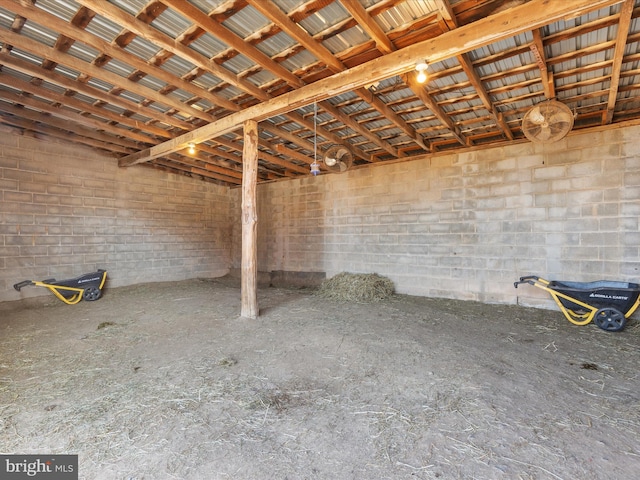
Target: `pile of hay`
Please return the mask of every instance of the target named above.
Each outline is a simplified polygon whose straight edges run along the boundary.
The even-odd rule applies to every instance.
[[[329,279],[323,281],[318,290],[318,294],[326,298],[336,300],[362,302],[374,302],[386,299],[394,294],[394,284],[390,279],[376,274],[355,274],[342,272]]]

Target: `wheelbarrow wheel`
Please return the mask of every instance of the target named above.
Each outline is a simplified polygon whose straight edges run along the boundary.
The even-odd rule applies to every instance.
[[[594,321],[598,327],[606,331],[613,332],[619,331],[623,329],[626,323],[626,319],[623,313],[614,308],[604,308],[597,311],[594,318]]]
[[[90,287],[85,288],[83,294],[83,299],[87,301],[93,301],[98,300],[101,296],[101,291],[98,287],[92,286],[88,286]]]

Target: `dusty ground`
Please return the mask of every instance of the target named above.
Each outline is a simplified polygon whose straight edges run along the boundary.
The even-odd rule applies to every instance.
[[[239,287],[225,279],[146,285],[106,290],[103,299],[67,306],[53,297],[47,306],[0,311],[0,453],[78,453],[81,479],[436,479],[634,479],[640,470],[640,391],[639,364],[640,326],[633,319],[622,333],[608,333],[592,325],[580,327],[568,323],[560,312],[401,296],[376,304],[345,304],[319,298],[310,291],[267,288],[260,290],[261,317],[257,320],[239,319]]]

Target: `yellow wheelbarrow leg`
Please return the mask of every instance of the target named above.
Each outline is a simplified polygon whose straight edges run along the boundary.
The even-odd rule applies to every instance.
[[[555,299],[561,310],[564,314],[568,321],[576,325],[581,326],[589,324],[593,319],[597,310],[591,308],[589,312],[582,313],[578,313],[572,310],[565,307],[556,299]]]
[[[65,287],[56,285],[52,285],[45,283],[36,281],[32,283],[36,286],[41,286],[47,288],[59,299],[65,303],[70,305],[77,304],[82,298],[83,289],[76,288],[72,287]],[[66,297],[59,291],[61,290],[68,292],[76,292],[72,296]]]

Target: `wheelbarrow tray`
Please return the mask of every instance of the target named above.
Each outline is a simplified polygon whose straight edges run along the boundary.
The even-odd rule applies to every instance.
[[[551,296],[569,321],[577,325],[585,325],[593,321],[601,328],[608,331],[620,331],[624,326],[627,318],[633,314],[640,304],[640,284],[614,281],[577,282],[567,281],[549,281],[537,276],[525,276],[513,284],[517,288],[519,284],[527,283],[547,291]]]
[[[41,281],[36,281],[26,280],[13,285],[18,292],[25,286],[40,286],[48,289],[58,298],[65,303],[70,304],[76,304],[81,300],[94,301],[98,299],[102,296],[102,289],[105,283],[107,274],[106,270],[99,269],[95,272],[84,274],[74,278],[58,281],[55,279],[48,279]]]

